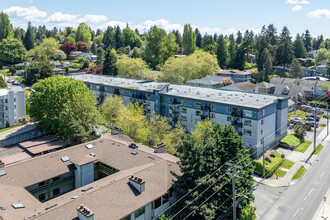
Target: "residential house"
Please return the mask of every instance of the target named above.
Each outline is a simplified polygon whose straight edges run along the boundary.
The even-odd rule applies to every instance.
[[[313,65],[313,59],[309,58],[298,58],[299,63],[300,61],[301,66],[305,67],[309,67]]]
[[[235,84],[226,86],[221,88],[221,90],[226,90],[237,91],[241,91],[254,93],[258,93],[258,89],[257,85],[252,83],[248,81],[246,82],[237,83]]]
[[[115,135],[110,137],[96,140],[67,148],[36,157],[23,160],[17,163],[5,165],[0,161],[0,181],[1,207],[0,211],[1,219],[77,219],[81,220],[102,219],[139,219],[151,220],[159,215],[175,202],[172,187],[177,175],[182,175],[178,163],[180,159],[164,152],[167,147],[163,144],[158,146],[154,150],[148,147],[130,142],[127,137],[120,135]]]
[[[258,93],[269,94],[274,94],[275,90],[275,85],[272,84],[264,81],[262,82],[261,82],[256,85],[258,89]]]
[[[215,74],[218,76],[222,76],[223,77],[230,78],[236,83],[249,81],[251,77],[251,71],[247,71],[233,70],[221,70]]]
[[[213,123],[230,124],[234,126],[242,137],[247,148],[254,148],[255,152],[259,152],[257,156],[261,154],[263,145],[270,147],[286,135],[287,125],[288,101],[289,97],[263,94],[258,94],[239,91],[231,91],[185,85],[165,83],[166,82],[154,82],[147,80],[131,79],[100,75],[75,75],[74,78],[81,80],[93,91],[99,104],[106,98],[110,96],[117,95],[123,99],[124,104],[135,103],[143,104],[148,117],[154,112],[159,115],[166,117],[170,125],[174,126],[179,121],[182,127],[189,131],[194,129],[198,122],[206,118],[210,118]]]
[[[70,62],[66,61],[67,62],[63,62],[62,67],[65,68],[71,66]]]
[[[226,77],[220,76],[216,76],[208,75],[203,78],[199,79],[194,79],[186,82],[186,84],[193,86],[205,87],[210,88],[215,88],[213,89],[219,88],[222,83],[224,79],[229,79]]]
[[[317,55],[317,50],[312,50],[307,53],[310,58],[315,58]]]

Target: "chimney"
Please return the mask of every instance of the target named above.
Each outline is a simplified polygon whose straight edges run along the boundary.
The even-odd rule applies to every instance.
[[[139,147],[134,143],[132,143],[128,146],[133,149],[135,149]]]
[[[82,204],[77,208],[78,219],[81,220],[93,220],[94,218],[94,213],[88,208]]]
[[[129,178],[129,182],[138,192],[143,193],[145,190],[145,181],[141,178],[137,177],[133,175]]]
[[[157,145],[154,149],[154,153],[166,153],[166,147],[165,143],[161,142],[163,143],[157,144]]]
[[[113,131],[113,135],[122,134],[123,134],[122,128],[121,130],[119,127],[114,127]]]
[[[3,168],[4,167],[4,163],[1,159],[0,161],[0,168]]]

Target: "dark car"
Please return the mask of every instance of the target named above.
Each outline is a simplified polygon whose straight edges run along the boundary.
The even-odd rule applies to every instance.
[[[305,119],[308,121],[314,121],[314,118],[312,117],[306,117]]]
[[[314,127],[314,122],[312,121],[307,121],[306,124],[308,125],[312,125],[310,126]],[[316,128],[320,127],[319,126],[318,122],[317,124],[316,122]]]

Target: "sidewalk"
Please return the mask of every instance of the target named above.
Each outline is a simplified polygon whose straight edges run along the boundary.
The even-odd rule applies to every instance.
[[[281,149],[280,152],[286,154],[285,159],[287,159],[293,162],[294,162],[294,164],[284,177],[280,177],[277,179],[271,177],[267,179],[262,180],[262,178],[255,176],[253,177],[256,182],[262,181],[263,184],[274,187],[280,187],[292,185],[296,183],[300,179],[296,180],[292,180],[292,178],[297,171],[301,166],[302,164],[306,169],[305,173],[306,172],[316,158],[318,156],[316,155],[311,156],[314,150],[314,144],[312,143],[307,150],[303,153],[295,151],[285,150],[287,149]],[[325,145],[322,143],[330,140],[330,134],[327,138],[327,130],[326,128],[322,130],[322,132],[317,136],[316,141],[316,146],[319,144]],[[305,140],[312,141],[313,143],[312,137],[308,136],[309,137]]]
[[[313,218],[313,220],[321,220],[330,219],[330,189],[329,189],[326,194],[326,201],[322,200],[322,201],[317,211]]]

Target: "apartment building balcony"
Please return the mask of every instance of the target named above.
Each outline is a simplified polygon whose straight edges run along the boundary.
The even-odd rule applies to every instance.
[[[243,123],[238,121],[239,120],[235,120],[230,123],[233,125],[233,126],[242,128],[243,127]]]
[[[201,120],[205,120],[206,118],[210,118],[210,116],[208,115],[200,115],[201,119]]]
[[[240,119],[243,115],[241,111],[235,111],[233,110],[231,114],[233,117],[240,117]]]
[[[146,95],[144,94],[133,94],[132,97],[136,99],[146,100]]]
[[[201,110],[204,111],[210,112],[211,110],[210,106],[203,106],[202,105]]]

